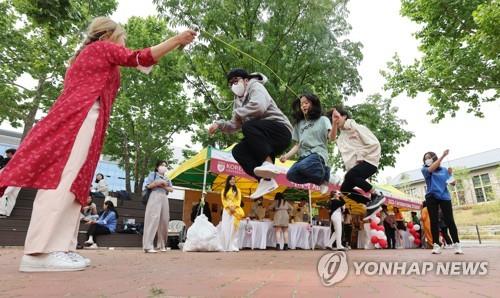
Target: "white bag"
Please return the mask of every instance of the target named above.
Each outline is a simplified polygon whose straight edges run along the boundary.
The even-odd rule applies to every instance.
[[[194,222],[187,232],[187,237],[186,241],[183,246],[183,252],[196,251],[222,251],[221,243],[220,243],[217,232],[217,228],[212,224],[204,214],[200,214],[202,215],[197,216]]]

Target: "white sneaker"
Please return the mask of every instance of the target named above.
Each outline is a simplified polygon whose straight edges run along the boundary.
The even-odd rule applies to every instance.
[[[158,250],[161,252],[167,252],[167,249],[164,247],[162,247]]]
[[[52,252],[52,253],[37,255],[36,256],[30,255],[23,255],[20,266],[19,271],[24,272],[39,272],[62,271],[77,271],[86,269],[86,264],[82,261],[78,261],[70,257],[67,253],[63,252]]]
[[[437,244],[433,244],[432,254],[441,254],[441,247]]]
[[[85,248],[92,249],[98,249],[98,245],[95,243],[93,243],[89,246]]]
[[[145,251],[145,253],[158,253],[158,251],[154,249],[147,249],[143,251]]]
[[[324,183],[320,185],[320,191],[322,195],[323,195],[327,194],[329,190],[329,186],[328,182],[324,182]]]
[[[278,185],[275,179],[271,179],[267,180],[265,179],[261,179],[256,190],[250,197],[251,199],[255,199],[263,196],[273,191],[278,188]]]
[[[273,178],[280,173],[279,168],[275,166],[275,165],[271,163],[266,161],[261,166],[254,168],[254,174],[259,177],[264,178]]]
[[[88,240],[83,243],[86,245],[90,245],[94,244],[94,242],[90,240]]]
[[[454,253],[457,254],[464,254],[460,243],[455,243],[454,242],[453,247],[455,251]]]
[[[84,262],[87,267],[90,266],[91,262],[92,261],[88,258],[81,256],[81,255],[74,252],[68,252],[67,255],[74,260],[79,261],[80,261]]]

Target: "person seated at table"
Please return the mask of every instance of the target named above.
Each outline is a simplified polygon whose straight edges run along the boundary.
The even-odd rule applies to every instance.
[[[293,219],[295,223],[302,222],[309,222],[310,217],[310,213],[309,206],[307,203],[307,199],[303,198],[302,198],[299,203],[300,204],[296,205],[293,211]]]
[[[200,209],[200,206],[201,198],[197,203],[193,205],[191,213],[191,221],[193,224],[196,218],[196,217],[202,213],[206,216],[209,222],[213,221],[212,220],[211,212],[210,210],[209,203],[207,202],[204,203],[202,212]]]
[[[291,205],[285,200],[283,193],[276,193],[275,198],[273,204],[268,208],[270,209],[275,210],[274,217],[274,226],[276,234],[276,249],[280,250],[281,235],[283,234],[284,242],[283,250],[288,250],[288,227],[290,218],[289,214],[293,209]]]
[[[266,209],[263,204],[263,197],[261,197],[259,198],[253,202],[251,210],[249,216],[251,219],[262,220],[266,217]]]

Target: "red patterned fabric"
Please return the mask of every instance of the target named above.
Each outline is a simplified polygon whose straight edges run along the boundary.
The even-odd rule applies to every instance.
[[[104,41],[98,41],[86,46],[66,72],[63,91],[46,116],[34,126],[22,143],[12,159],[0,174],[0,185],[3,189],[7,186],[14,186],[41,189],[56,189],[61,179],[61,175],[68,159],[78,132],[91,107],[96,100],[100,99],[100,109],[95,131],[85,164],[81,168],[71,187],[71,191],[75,194],[76,200],[85,206],[93,176],[100,156],[110,116],[111,108],[120,85],[120,73],[119,66],[135,67],[139,64],[147,67],[156,63],[153,58],[149,48],[138,51],[133,51],[119,45]]]

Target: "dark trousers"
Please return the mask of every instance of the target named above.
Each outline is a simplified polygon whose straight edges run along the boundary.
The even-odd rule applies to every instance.
[[[300,158],[287,172],[287,179],[292,182],[300,184],[311,183],[318,185],[320,185],[325,182],[328,182],[330,177],[330,168],[326,166],[324,160],[318,153],[313,153],[305,157]]]
[[[436,199],[434,195],[430,194],[426,194],[426,202],[430,220],[433,243],[439,245],[439,230],[440,232],[439,223],[439,208],[441,208],[444,222],[447,227],[448,227],[453,243],[458,243],[459,241],[458,233],[456,225],[453,216],[453,212],[452,207],[451,200],[442,200]]]
[[[355,201],[359,203],[366,204],[370,200],[353,189],[357,187],[361,188],[363,191],[367,192],[372,189],[372,185],[365,180],[370,177],[377,172],[377,167],[365,161],[363,161],[355,166],[346,173],[342,184],[340,189],[342,193]]]
[[[101,192],[91,192],[91,196],[94,198],[105,198],[105,195]]]
[[[290,144],[291,140],[291,133],[286,126],[276,121],[255,119],[245,122],[242,126],[242,131],[244,138],[232,149],[232,154],[235,159],[249,176],[253,177],[258,180],[261,178],[254,174],[254,168],[260,166],[269,156],[274,161],[275,157],[284,152]]]
[[[388,246],[388,248],[393,249],[397,248],[396,247],[396,229],[388,224],[384,222],[385,233],[387,238]]]
[[[453,244],[453,243],[449,235],[448,231],[448,227],[444,226],[445,227],[441,227],[441,229],[440,229],[443,235],[443,237],[445,241],[446,244],[449,245]]]
[[[343,236],[342,234],[344,245],[346,245],[351,246],[352,232],[352,224],[344,224],[343,227]]]
[[[98,235],[110,234],[111,233],[109,229],[105,226],[95,223],[97,224],[91,224],[88,230],[88,236],[92,236],[94,237],[94,241],[96,240],[95,236]]]

